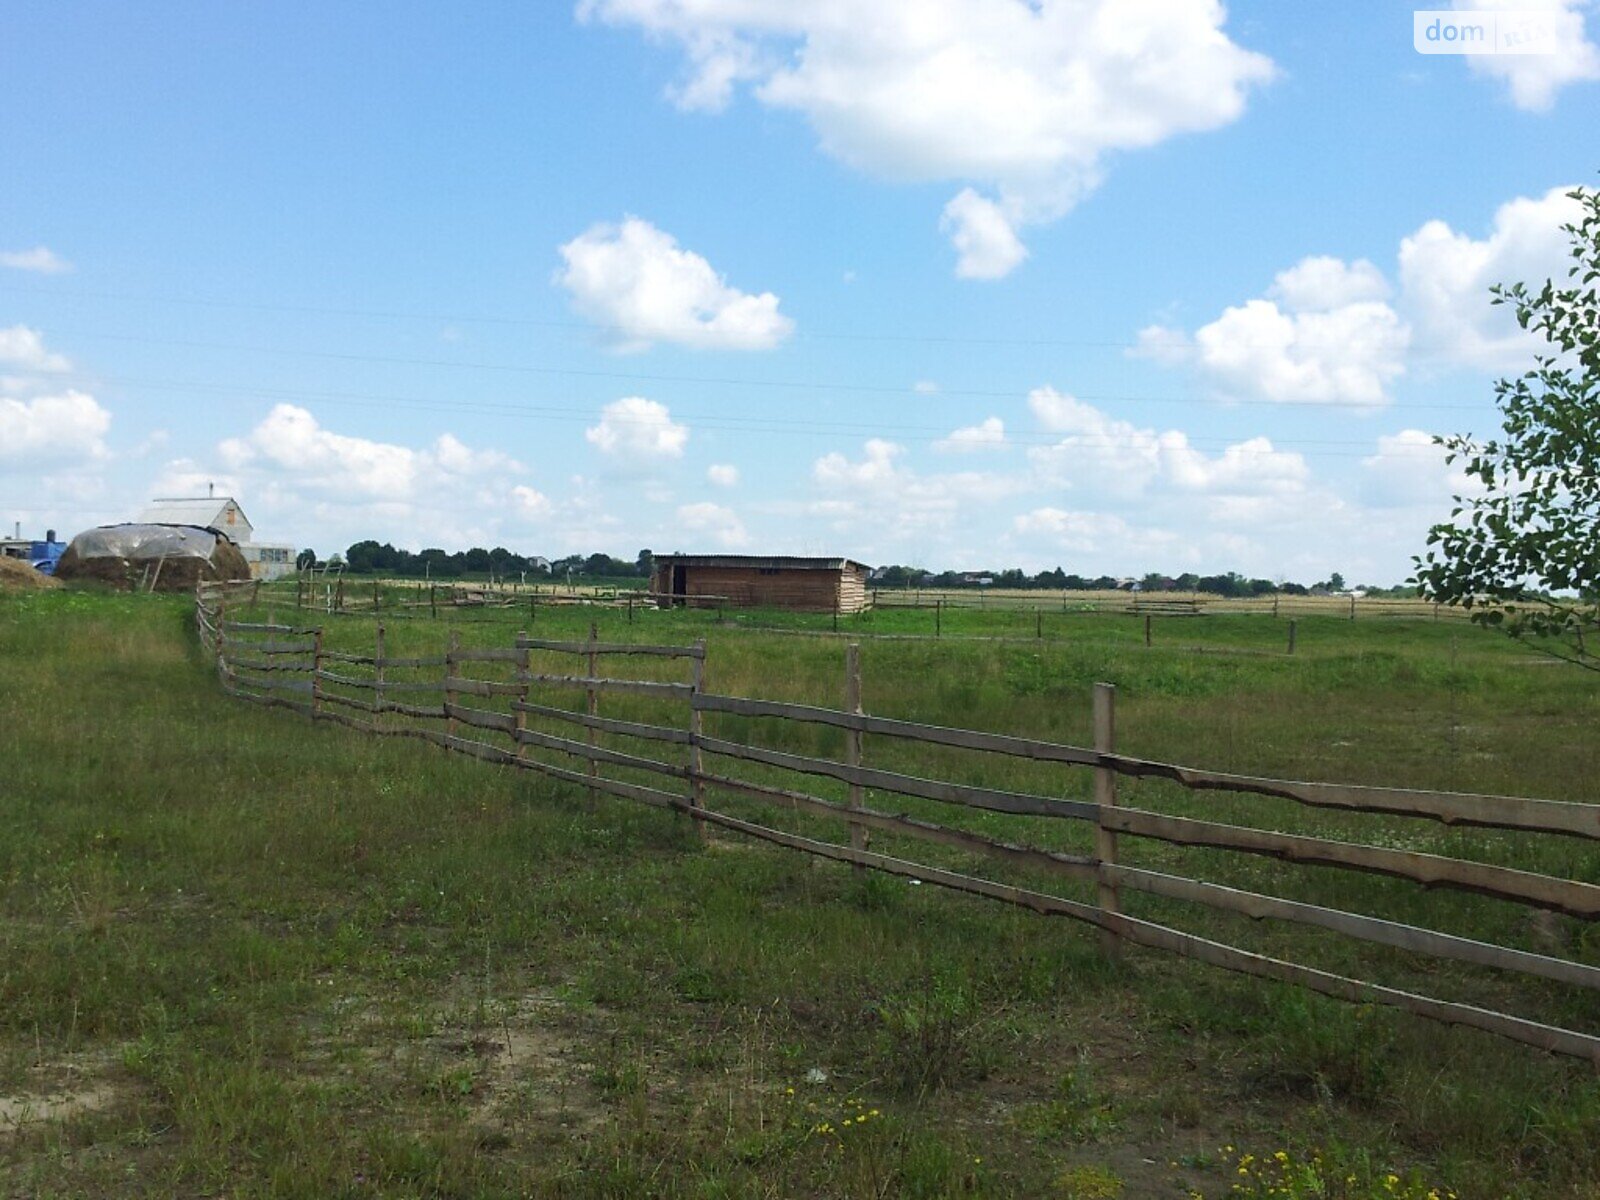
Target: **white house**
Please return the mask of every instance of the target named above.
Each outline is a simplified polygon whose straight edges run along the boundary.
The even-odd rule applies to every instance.
[[[250,566],[252,577],[265,580],[275,579],[294,571],[296,551],[291,544],[255,542],[253,527],[234,498],[210,496],[193,498],[162,498],[151,501],[136,519],[141,523],[180,524],[212,528],[220,531],[236,542]]]

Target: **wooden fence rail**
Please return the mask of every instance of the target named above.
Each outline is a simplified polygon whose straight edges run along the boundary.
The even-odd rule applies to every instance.
[[[1296,781],[1198,769],[1122,754],[1115,749],[1114,688],[1097,685],[1093,748],[870,715],[861,708],[859,649],[849,646],[840,709],[726,695],[705,691],[706,646],[664,646],[611,642],[540,639],[518,634],[509,647],[462,647],[453,632],[446,655],[387,656],[380,626],[372,656],[324,650],[321,630],[228,619],[229,588],[202,588],[197,594],[197,633],[216,658],[220,684],[231,694],[374,734],[407,737],[600,793],[681,812],[701,830],[722,829],[816,856],[1079,920],[1099,929],[1110,953],[1135,944],[1348,1000],[1385,1005],[1449,1024],[1471,1027],[1600,1065],[1600,1036],[1344,976],[1224,944],[1125,913],[1125,895],[1139,893],[1245,917],[1324,929],[1357,941],[1600,992],[1600,966],[1120,862],[1119,836],[1265,856],[1296,864],[1380,874],[1419,885],[1472,892],[1589,921],[1600,918],[1600,885],[1508,866],[1380,845],[1277,831],[1127,807],[1116,795],[1117,778],[1156,779],[1199,793],[1226,791],[1363,815],[1412,818],[1540,835],[1600,839],[1600,805],[1514,797]],[[865,763],[865,734],[1093,771],[1092,800],[1009,790],[894,771]],[[997,814],[1083,822],[1093,830],[1094,854],[1082,855],[1028,845],[868,803],[874,797],[898,796]],[[901,837],[1092,887],[1092,903],[870,850],[873,834]],[[731,716],[836,728],[846,733],[844,761],[767,747],[705,732],[704,718]],[[847,844],[822,841],[711,807],[707,794],[731,795],[843,824]],[[628,656],[687,661],[690,681],[618,678],[600,673],[603,659]],[[708,765],[706,759],[844,784],[844,802]],[[617,694],[675,708],[682,724],[600,715],[600,697]],[[673,761],[600,743],[601,735],[687,747],[688,754]],[[533,654],[580,657],[583,674],[533,669]],[[676,791],[602,773],[601,766],[677,782]],[[581,709],[533,699],[535,690],[582,694]],[[463,663],[496,666],[504,678],[474,678],[459,673]],[[437,679],[395,679],[385,671],[440,669]],[[401,703],[390,696],[431,692],[439,703]],[[570,727],[574,737],[531,727],[529,718]],[[543,760],[532,751],[562,756],[572,767]],[[459,696],[481,697],[490,707],[461,704]]]

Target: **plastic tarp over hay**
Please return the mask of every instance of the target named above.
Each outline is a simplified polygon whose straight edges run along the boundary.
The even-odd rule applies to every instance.
[[[76,535],[55,568],[58,580],[91,580],[128,590],[189,591],[201,580],[249,580],[250,566],[237,546],[223,534],[208,528],[184,525],[132,523],[94,528]]]

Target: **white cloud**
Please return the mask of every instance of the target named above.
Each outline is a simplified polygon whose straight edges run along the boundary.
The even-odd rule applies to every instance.
[[[1298,311],[1326,311],[1365,301],[1378,301],[1388,299],[1390,288],[1381,271],[1368,260],[1362,258],[1348,264],[1334,256],[1309,256],[1293,267],[1277,275],[1269,294],[1282,302],[1285,308]]]
[[[1237,46],[1223,31],[1226,12],[1218,0],[1048,0],[875,0],[869,5],[840,0],[580,0],[579,17],[629,25],[682,44],[689,75],[671,94],[684,108],[719,110],[742,84],[765,106],[799,112],[809,121],[825,153],[871,175],[902,181],[952,181],[982,185],[997,194],[991,201],[973,193],[958,213],[986,204],[1002,219],[985,225],[981,253],[961,255],[966,277],[994,278],[1022,260],[1015,227],[1059,217],[1099,182],[1108,153],[1152,146],[1179,134],[1217,129],[1239,119],[1249,91],[1275,74],[1271,60]],[[957,233],[973,233],[970,222],[956,219]]]
[[[835,531],[861,535],[899,537],[928,529],[947,529],[959,522],[980,521],[984,510],[1028,487],[1027,479],[1011,474],[964,471],[924,476],[905,463],[905,447],[883,439],[870,439],[863,444],[863,457],[856,461],[834,451],[813,462],[812,477],[823,498],[809,508],[812,516],[829,518]]]
[[[708,501],[680,506],[675,512],[680,529],[713,538],[720,547],[733,548],[747,545],[750,539],[743,523],[731,509]]]
[[[730,287],[704,257],[680,247],[673,237],[644,220],[630,216],[619,225],[597,224],[559,249],[566,266],[556,274],[556,281],[569,291],[575,310],[610,331],[620,350],[641,350],[658,341],[699,348],[766,351],[780,344],[793,330],[793,321],[778,311],[779,299],[774,293],[749,294]]]
[[[1489,291],[1491,284],[1525,282],[1536,287],[1549,278],[1565,285],[1570,241],[1560,226],[1578,220],[1581,205],[1569,197],[1572,186],[1554,188],[1538,198],[1519,197],[1501,206],[1494,215],[1492,232],[1482,241],[1456,231],[1442,220],[1430,220],[1400,243],[1399,262],[1403,304],[1415,327],[1418,352],[1444,361],[1495,370],[1529,367],[1537,341],[1518,327],[1510,306],[1492,306]]]
[[[519,511],[524,517],[536,519],[548,516],[553,507],[548,497],[528,485],[516,485],[511,488],[511,496]]]
[[[736,486],[740,479],[740,472],[736,466],[729,464],[712,464],[707,471],[707,480],[715,486],[727,488]]]
[[[1140,331],[1137,353],[1168,365],[1188,364],[1224,398],[1256,399],[1288,404],[1330,404],[1372,409],[1390,403],[1389,385],[1404,372],[1411,335],[1408,325],[1383,298],[1389,287],[1379,270],[1364,259],[1348,264],[1334,257],[1309,257],[1277,275],[1268,295],[1231,307],[1192,335],[1156,325]]]
[[[26,370],[44,372],[59,372],[69,370],[71,365],[65,357],[48,351],[45,347],[42,335],[36,330],[20,324],[7,328],[0,328],[0,362]]]
[[[1006,276],[1028,256],[1028,251],[1019,238],[1012,223],[998,204],[967,187],[949,201],[942,214],[939,228],[949,236],[958,256],[956,273],[959,278],[992,280]]]
[[[1383,509],[1412,506],[1432,507],[1440,521],[1447,516],[1452,496],[1476,494],[1479,484],[1459,467],[1447,464],[1444,448],[1435,443],[1432,434],[1417,429],[1405,429],[1396,434],[1379,436],[1375,453],[1361,461],[1360,496],[1371,507]]]
[[[1518,0],[1513,11],[1536,14],[1529,26],[1541,32],[1548,52],[1523,54],[1477,54],[1465,56],[1469,69],[1478,74],[1505,82],[1513,105],[1526,111],[1542,112],[1552,108],[1558,91],[1565,86],[1600,79],[1600,52],[1586,34],[1584,10],[1589,6],[1586,0]],[[1456,0],[1456,9],[1471,9],[1487,7],[1478,0]]]
[[[105,458],[108,454],[104,439],[111,425],[111,414],[90,395],[75,389],[58,394],[37,396],[27,400],[0,397],[0,462],[35,463],[42,461]]]
[[[999,450],[1005,448],[1006,444],[1003,420],[991,416],[976,425],[956,429],[946,437],[934,443],[934,450],[945,453],[955,453]]]
[[[937,382],[929,380],[918,380],[913,385],[913,392],[920,395],[928,395],[937,394],[940,389]]]
[[[1126,556],[1130,554],[1150,556],[1153,568],[1155,555],[1171,555],[1183,542],[1178,535],[1169,531],[1136,527],[1120,516],[1111,513],[1067,510],[1046,506],[1015,516],[1012,526],[1016,533],[1043,538],[1054,548],[1088,554]]]
[[[1091,405],[1047,386],[1030,392],[1029,405],[1045,429],[1066,435],[1057,443],[1028,450],[1028,459],[1042,484],[1052,487],[1076,488],[1122,499],[1138,498],[1156,486],[1173,493],[1199,494],[1214,498],[1237,496],[1286,495],[1303,491],[1311,472],[1301,454],[1277,450],[1268,438],[1258,437],[1229,445],[1219,455],[1209,455],[1192,445],[1186,433],[1174,430],[1160,432],[1114,418]]]
[[[41,245],[26,250],[14,251],[0,251],[0,267],[43,274],[57,274],[69,272],[73,269],[72,264],[59,256],[45,246]]]
[[[604,454],[640,462],[681,457],[689,435],[688,426],[672,422],[667,406],[643,397],[629,396],[609,403],[603,407],[599,424],[585,430],[585,438]]]

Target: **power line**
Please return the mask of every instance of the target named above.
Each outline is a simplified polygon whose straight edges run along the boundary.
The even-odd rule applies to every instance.
[[[350,407],[379,408],[402,407],[420,411],[480,413],[585,424],[603,419],[612,424],[654,426],[660,423],[654,419],[607,413],[588,408],[473,401],[457,401],[373,393],[292,389],[208,381],[156,380],[112,376],[103,378],[126,386],[230,395],[250,395],[279,400],[296,399]],[[672,420],[692,422],[695,428],[716,431],[826,437],[868,437],[932,443],[951,441],[951,432],[939,427],[817,421],[676,412]],[[1362,447],[1348,452],[1312,451],[1304,457],[1372,457],[1378,452],[1370,439],[1273,438],[1271,450],[1248,448],[1242,440],[1218,435],[1185,435],[1187,447],[1234,449],[1239,453],[1263,455],[1277,453],[1285,446]],[[1155,435],[1141,432],[1125,436],[1095,435],[1043,430],[1005,433],[1004,444],[1048,448],[1064,445],[1088,449],[1160,449]],[[1415,448],[1418,454],[1432,457],[1436,452],[1431,446]]]
[[[247,345],[96,332],[68,331],[66,337],[126,342],[137,344],[396,366],[440,368],[542,376],[604,379],[632,383],[657,383],[780,389],[794,391],[877,394],[928,401],[930,395],[908,387],[831,381],[784,380],[606,371],[583,368],[417,358]],[[1236,400],[1218,401],[1200,396],[1154,396],[1131,393],[1073,393],[1074,399],[1104,403],[1202,404],[1208,407],[1250,406],[1282,410],[1330,408],[1349,410],[1357,407],[1344,402],[1286,402],[1266,400]],[[1018,400],[1017,390],[965,389],[940,389],[935,395],[942,397]],[[1482,411],[1483,405],[1407,403],[1370,407],[1394,410]]]

